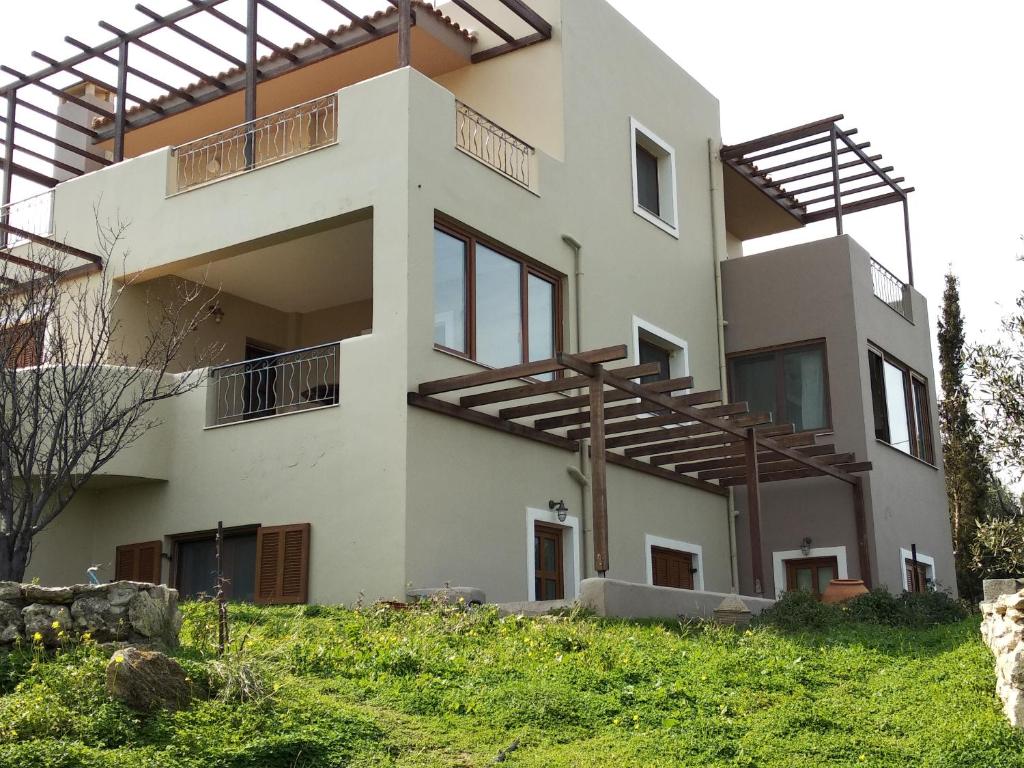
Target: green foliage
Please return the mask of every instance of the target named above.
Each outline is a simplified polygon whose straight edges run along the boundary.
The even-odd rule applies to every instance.
[[[0,694],[0,764],[6,768],[191,768],[436,767],[492,765],[499,752],[518,740],[507,765],[552,768],[623,766],[741,766],[813,768],[820,766],[959,766],[1024,767],[1024,737],[1004,723],[993,695],[991,657],[979,640],[977,618],[939,625],[950,601],[933,593],[906,600],[869,595],[856,610],[878,622],[896,605],[899,622],[869,623],[794,595],[781,602],[796,633],[765,625],[744,631],[694,623],[616,622],[575,615],[536,618],[503,617],[491,608],[466,611],[433,605],[411,610],[231,606],[233,637],[227,656],[215,655],[209,605],[188,604],[179,659],[201,697],[187,711],[140,716],[107,699],[102,688],[107,653],[89,645],[47,655],[29,649],[0,657],[0,674],[9,680]],[[905,627],[904,612],[930,617]]]
[[[993,518],[977,522],[975,534],[971,543],[970,557],[973,567],[987,578],[1017,578],[1024,572],[1024,516],[1019,514],[1013,517]]]
[[[786,632],[829,631],[860,624],[870,624],[906,628],[922,628],[935,625],[956,623],[966,618],[969,612],[964,604],[951,598],[947,593],[935,590],[919,593],[905,592],[899,596],[882,589],[875,589],[841,604],[832,605],[819,602],[811,593],[798,591],[788,592],[771,608],[763,612],[756,620],[756,625],[774,627]]]

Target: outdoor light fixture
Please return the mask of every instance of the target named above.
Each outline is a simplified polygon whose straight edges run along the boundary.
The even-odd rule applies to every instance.
[[[803,556],[809,556],[811,549],[812,541],[810,537],[804,537],[800,543],[800,550]]]
[[[215,324],[221,324],[225,313],[218,303],[213,303],[207,306],[208,317],[212,318]]]
[[[567,517],[568,508],[563,500],[556,501],[552,500],[549,500],[549,509],[556,512],[559,522],[564,523]]]

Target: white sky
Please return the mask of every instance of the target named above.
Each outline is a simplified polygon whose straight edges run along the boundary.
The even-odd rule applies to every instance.
[[[1024,129],[1024,59],[1020,51],[1024,3],[992,0],[968,3],[861,0],[853,5],[793,0],[782,6],[757,0],[723,0],[701,3],[660,0],[609,0],[618,9],[721,101],[723,140],[734,143],[841,112],[848,117],[843,126],[860,128],[859,141],[867,141],[918,191],[911,195],[910,212],[916,283],[930,302],[933,332],[941,296],[943,275],[950,264],[959,276],[969,334],[976,339],[995,329],[1024,283],[1024,265],[1014,261],[1024,249],[1024,154],[1018,140]],[[84,3],[79,0],[36,0],[28,4],[7,0],[0,25],[0,62],[28,72],[43,66],[29,54],[34,49],[60,59],[76,51],[61,40],[66,33],[94,44],[110,37],[95,25],[100,17],[128,30],[148,20],[133,9],[135,0]],[[846,217],[846,230],[899,276],[905,276],[901,210],[898,205]],[[300,16],[325,6],[318,0],[279,0],[284,7]],[[349,0],[348,6],[359,13],[382,8],[385,0]],[[186,5],[185,0],[148,0],[147,5],[160,13]],[[193,58],[210,72],[229,67],[200,55]],[[281,43],[302,36],[281,26],[273,37]],[[178,51],[192,47],[167,32],[166,45]],[[827,222],[814,226],[820,237],[831,234],[833,225]],[[172,84],[181,85],[182,77],[157,67]],[[112,67],[102,75],[113,80]]]

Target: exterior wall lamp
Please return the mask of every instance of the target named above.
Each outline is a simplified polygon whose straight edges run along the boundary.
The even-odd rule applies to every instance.
[[[556,512],[559,522],[564,523],[567,517],[568,508],[563,500],[556,501],[552,500],[549,500],[549,509]]]
[[[218,303],[211,303],[207,308],[209,318],[213,319],[214,323],[218,325],[222,323],[225,313]]]
[[[803,556],[806,557],[810,555],[812,544],[812,538],[804,536],[800,543],[800,550]]]

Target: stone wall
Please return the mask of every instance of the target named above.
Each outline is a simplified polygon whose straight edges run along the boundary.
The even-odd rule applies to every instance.
[[[996,656],[997,693],[1003,703],[1005,713],[1013,726],[1024,728],[1024,589],[1000,595],[992,582],[986,582],[985,589],[986,601],[980,604],[983,617],[981,628],[983,639]],[[1015,586],[1020,586],[1021,582],[1011,583]]]
[[[49,587],[0,581],[0,649],[20,642],[40,644],[51,647],[80,638],[87,633],[94,641],[160,645],[173,648],[177,645],[181,621],[176,590],[145,583],[121,581],[105,584],[62,587]]]

